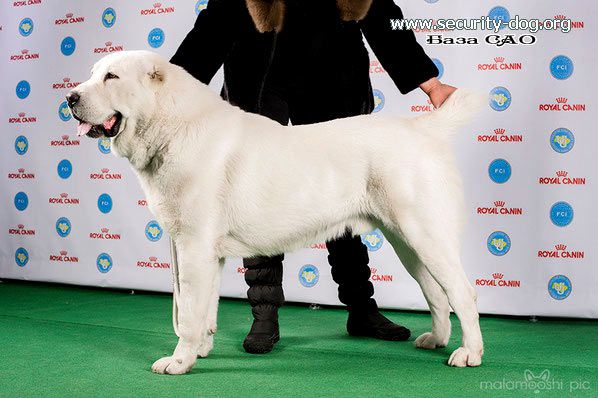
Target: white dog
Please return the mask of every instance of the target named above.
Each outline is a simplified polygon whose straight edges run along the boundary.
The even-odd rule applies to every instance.
[[[432,314],[432,331],[417,337],[415,346],[430,349],[447,345],[451,331],[449,316],[451,306],[460,320],[463,334],[462,345],[449,357],[448,364],[461,367],[481,365],[483,345],[476,306],[476,294],[465,275],[460,262],[460,234],[464,217],[461,182],[452,155],[450,137],[479,104],[479,97],[459,90],[452,95],[441,108],[427,115],[411,119],[367,115],[304,126],[285,127],[265,117],[245,112],[229,104],[182,69],[152,52],[134,51],[110,54],[94,65],[91,78],[69,93],[67,98],[82,135],[111,137],[113,153],[129,160],[144,189],[150,210],[176,243],[180,267],[179,340],[173,354],[155,361],[151,369],[157,373],[180,374],[190,371],[199,356],[206,356],[212,348],[212,335],[215,331],[221,267],[226,256],[248,257],[289,252],[313,243],[337,238],[350,228],[355,236],[380,227],[409,272],[420,284]]]

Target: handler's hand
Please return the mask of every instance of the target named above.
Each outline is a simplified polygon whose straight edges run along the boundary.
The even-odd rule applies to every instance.
[[[420,87],[429,97],[430,100],[435,108],[440,107],[445,101],[456,89],[455,87],[441,83],[437,78],[433,78],[421,84]]]

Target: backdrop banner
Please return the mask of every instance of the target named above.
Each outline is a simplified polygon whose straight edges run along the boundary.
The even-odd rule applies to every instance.
[[[397,0],[407,18],[446,19],[541,20],[570,21],[571,30],[552,29],[543,21],[538,32],[506,27],[497,32],[490,30],[449,30],[440,26],[416,28],[417,38],[439,67],[445,83],[489,93],[488,105],[479,120],[463,129],[454,144],[465,185],[468,219],[461,250],[465,269],[478,294],[480,313],[598,318],[598,307],[595,229],[598,225],[596,178],[598,174],[598,139],[595,130],[598,85],[591,72],[598,61],[596,20],[598,2],[591,0],[561,1]],[[169,58],[207,5],[207,0],[122,1],[12,0],[0,4],[1,129],[0,140],[0,277],[5,278],[160,291],[172,291],[169,238],[149,212],[142,190],[127,161],[111,155],[109,139],[78,138],[75,124],[64,99],[67,92],[89,77],[91,65],[109,52],[148,48]],[[424,309],[428,308],[415,281],[406,272],[379,230],[361,237],[369,249],[376,300],[385,308]],[[327,260],[325,243],[318,243],[285,257],[284,288],[288,301],[328,304],[340,304]],[[402,97],[374,53],[370,52],[376,112],[413,117],[433,110],[429,100],[420,90]],[[223,273],[222,296],[247,297],[241,259],[228,259]],[[327,64],[314,65],[323,75],[337,73]],[[219,73],[210,86],[219,91],[223,76]],[[335,94],[323,86],[320,93],[335,102]]]

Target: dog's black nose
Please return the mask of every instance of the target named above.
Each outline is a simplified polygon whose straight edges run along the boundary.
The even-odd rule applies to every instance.
[[[67,102],[70,107],[73,107],[79,101],[80,97],[80,96],[77,92],[71,91],[66,97]]]

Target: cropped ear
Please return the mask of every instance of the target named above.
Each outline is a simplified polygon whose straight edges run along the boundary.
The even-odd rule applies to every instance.
[[[152,71],[148,73],[149,76],[151,80],[159,82],[163,82],[165,77],[164,74],[163,70],[154,65]]]

